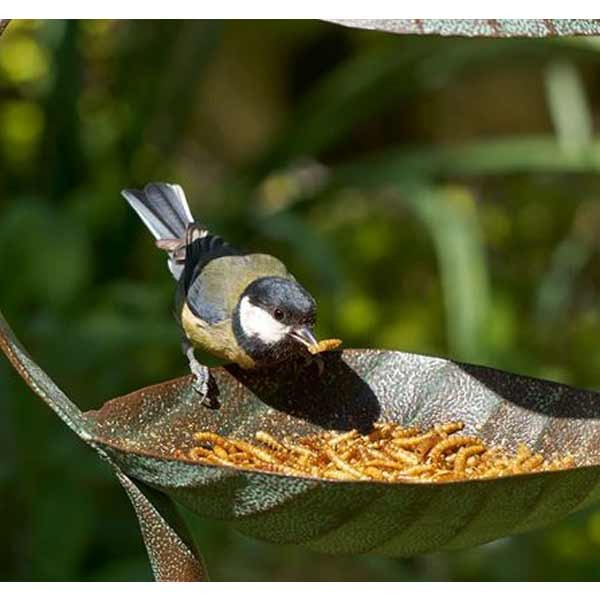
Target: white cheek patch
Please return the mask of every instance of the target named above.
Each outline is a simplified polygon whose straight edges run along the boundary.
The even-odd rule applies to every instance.
[[[281,323],[272,317],[269,312],[260,307],[255,305],[246,297],[241,299],[240,308],[240,325],[245,334],[249,337],[257,336],[263,342],[267,344],[273,344],[282,340],[289,332],[291,328]]]

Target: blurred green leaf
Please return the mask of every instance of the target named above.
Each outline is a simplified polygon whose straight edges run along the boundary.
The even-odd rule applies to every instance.
[[[444,144],[422,148],[388,149],[380,155],[371,156],[338,168],[332,183],[338,178],[347,185],[362,184],[381,185],[401,175],[416,177],[436,177],[495,176],[519,173],[596,174],[600,171],[600,141],[595,139],[579,152],[566,154],[554,137],[521,137],[454,144]]]
[[[575,65],[571,61],[557,60],[548,66],[545,80],[549,107],[559,143],[566,155],[572,154],[576,156],[585,151],[585,147],[592,141],[593,131],[593,118],[587,100],[584,85]]]
[[[489,360],[487,344],[489,340],[486,332],[490,317],[488,276],[484,246],[478,221],[475,200],[465,188],[432,188],[425,185],[408,182],[399,184],[397,193],[391,191],[391,198],[408,206],[424,223],[434,241],[446,310],[446,324],[449,347],[454,358],[485,363]],[[389,203],[390,199],[384,198],[384,202]]]

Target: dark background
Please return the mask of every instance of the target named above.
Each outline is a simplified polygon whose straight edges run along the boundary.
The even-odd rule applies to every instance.
[[[0,43],[0,308],[30,352],[83,409],[99,406],[105,399],[187,372],[171,314],[173,283],[148,233],[119,195],[120,189],[160,179],[182,184],[196,216],[239,246],[279,254],[319,300],[319,335],[341,337],[347,346],[382,347],[449,357],[592,388],[600,381],[600,139],[600,39],[482,40],[404,37],[357,31],[315,21],[225,22],[32,21],[11,23]],[[4,360],[0,360],[0,580],[149,579],[151,575],[132,509],[110,472],[24,385]],[[465,551],[394,560],[370,556],[332,557],[247,539],[225,526],[188,515],[214,580],[411,580],[600,579],[600,508],[539,531]]]

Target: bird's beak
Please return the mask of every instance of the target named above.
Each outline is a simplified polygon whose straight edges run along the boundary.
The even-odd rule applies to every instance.
[[[310,328],[306,326],[303,326],[292,329],[289,334],[293,339],[305,345],[307,348],[313,345],[318,343],[313,333]]]

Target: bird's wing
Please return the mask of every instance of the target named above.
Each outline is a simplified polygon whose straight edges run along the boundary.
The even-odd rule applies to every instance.
[[[185,261],[184,268],[181,279],[182,288],[186,296],[195,280],[200,275],[210,262],[216,259],[228,256],[241,256],[242,253],[230,245],[222,237],[210,233],[205,230],[201,231],[199,236],[195,235],[196,231],[193,226],[188,228],[187,235],[188,239],[185,251]]]
[[[271,276],[290,277],[284,264],[274,257],[262,254],[223,256],[213,259],[199,272],[188,288],[185,299],[189,308],[195,316],[208,323],[213,324],[231,318],[241,295],[247,286],[253,281],[261,277]]]

